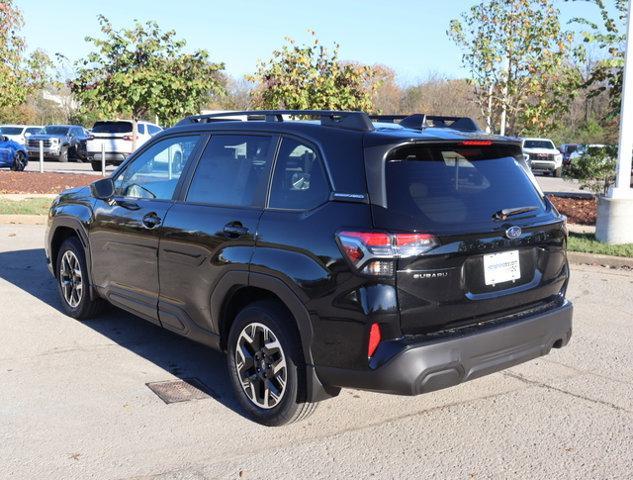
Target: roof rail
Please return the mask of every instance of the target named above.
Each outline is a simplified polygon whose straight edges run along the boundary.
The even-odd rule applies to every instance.
[[[398,124],[406,128],[418,129],[431,128],[448,128],[465,132],[476,132],[481,131],[479,127],[475,121],[469,117],[449,116],[439,116],[420,114],[415,114],[411,115],[370,115],[370,120],[381,122]]]
[[[196,115],[190,116],[177,123],[177,126],[199,123],[208,123],[222,121],[240,121],[235,119],[228,119],[225,117],[238,116],[246,116],[248,121],[285,122],[284,116],[301,116],[316,117],[320,119],[321,125],[368,132],[375,129],[369,117],[366,113],[358,111],[311,110],[253,110],[251,111],[237,111]]]

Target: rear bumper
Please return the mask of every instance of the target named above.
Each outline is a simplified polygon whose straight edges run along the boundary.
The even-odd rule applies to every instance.
[[[122,163],[129,155],[129,153],[113,152],[105,152],[105,158],[106,162],[111,163]],[[88,152],[87,155],[89,161],[101,161],[101,152]]]
[[[417,395],[445,388],[511,367],[549,353],[552,347],[560,348],[568,343],[571,337],[573,308],[571,303],[566,302],[559,308],[513,322],[483,329],[479,332],[436,340],[421,344],[410,344],[403,340],[383,342],[377,352],[389,355],[389,360],[377,368],[362,371],[317,366],[317,373],[323,384],[332,386],[354,388],[403,395]]]
[[[554,161],[536,160],[531,160],[531,168],[534,170],[542,170],[551,171],[555,170],[563,164],[558,164]]]

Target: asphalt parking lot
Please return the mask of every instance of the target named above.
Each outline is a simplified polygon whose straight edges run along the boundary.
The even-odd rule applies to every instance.
[[[243,418],[230,392],[222,356],[117,310],[82,324],[61,314],[54,284],[44,264],[42,226],[0,226],[0,387],[0,479],[118,478],[167,479],[248,478],[305,479],[362,478],[542,478],[632,478],[633,462],[633,315],[629,302],[633,273],[586,266],[574,266],[569,295],[576,307],[574,336],[569,346],[544,358],[450,389],[411,399],[344,389],[339,397],[324,403],[308,421],[275,430],[259,426]],[[165,405],[145,383],[196,377],[207,386],[208,399]]]

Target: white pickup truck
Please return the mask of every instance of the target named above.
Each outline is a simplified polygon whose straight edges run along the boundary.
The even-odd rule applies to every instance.
[[[548,172],[557,177],[561,177],[563,166],[563,156],[551,140],[543,138],[524,138],[522,146],[524,154],[528,155],[528,162],[532,170]]]
[[[91,134],[87,142],[87,156],[92,165],[93,170],[97,171],[101,171],[101,159],[103,147],[105,151],[105,160],[107,165],[117,165],[122,163],[134,150],[134,135],[136,135],[136,148],[140,147],[153,136],[162,131],[162,128],[152,123],[141,121],[137,122],[136,133],[134,130],[134,122],[131,120],[115,120],[111,121],[99,121],[95,123],[91,131]]]

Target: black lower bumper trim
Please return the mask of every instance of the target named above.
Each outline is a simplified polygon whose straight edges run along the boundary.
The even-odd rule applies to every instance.
[[[403,342],[399,352],[383,365],[375,369],[353,370],[330,367],[317,367],[317,373],[322,382],[327,385],[406,395],[417,395],[456,385],[513,366],[549,353],[551,348],[565,346],[571,338],[573,305],[566,301],[561,307],[510,323],[500,325],[462,336],[444,338],[421,344],[410,344]]]

